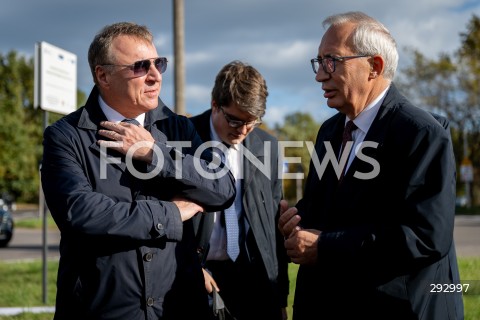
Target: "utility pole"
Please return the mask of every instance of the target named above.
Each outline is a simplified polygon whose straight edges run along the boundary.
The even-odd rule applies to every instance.
[[[184,0],[173,0],[173,10],[174,32],[173,36],[174,48],[174,94],[175,98],[174,105],[174,110],[177,114],[184,115],[186,114],[185,101],[185,75],[184,52]]]

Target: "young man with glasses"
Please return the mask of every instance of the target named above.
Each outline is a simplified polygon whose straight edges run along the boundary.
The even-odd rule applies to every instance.
[[[211,108],[200,115],[190,118],[203,140],[217,146],[236,180],[237,195],[233,207],[226,210],[193,217],[199,241],[198,250],[205,267],[205,284],[208,292],[212,292],[212,286],[218,289],[227,309],[238,320],[285,319],[288,291],[287,257],[283,245],[283,239],[277,227],[280,201],[282,197],[282,183],[278,176],[278,142],[274,137],[257,127],[265,113],[268,92],[265,80],[255,68],[239,61],[233,61],[222,68],[216,77],[211,98]],[[264,164],[270,164],[269,172],[263,172],[246,156],[247,152]]]
[[[285,245],[291,261],[300,265],[297,277],[293,310],[293,320],[316,319],[426,320],[463,319],[462,293],[453,239],[455,208],[455,162],[447,121],[415,106],[400,93],[393,83],[398,57],[395,41],[383,24],[361,12],[349,12],[328,17],[323,22],[327,29],[320,42],[317,57],[311,60],[316,82],[320,83],[328,106],[340,111],[324,122],[319,130],[314,152],[321,162],[331,149],[340,158],[345,137],[344,169],[329,164],[320,176],[312,160],[303,197],[292,209],[282,202],[279,227],[286,238]]]
[[[202,142],[189,120],[170,111],[159,98],[163,74],[167,66],[167,59],[158,56],[151,33],[146,27],[131,23],[122,22],[106,26],[95,37],[89,48],[88,59],[95,85],[85,105],[47,128],[44,134],[44,155],[42,165],[42,185],[50,211],[61,232],[60,259],[58,274],[55,319],[127,319],[131,320],[160,319],[208,319],[210,314],[201,266],[197,256],[191,217],[199,212],[225,209],[234,200],[235,188],[233,176],[229,173],[208,181],[197,171],[194,162],[200,165],[205,172],[213,173],[209,166],[212,156],[205,152],[200,160],[192,155]],[[191,146],[179,150],[171,146],[172,141],[189,141]],[[183,176],[177,177],[177,162],[182,166]],[[140,147],[130,154],[129,150],[140,142]]]

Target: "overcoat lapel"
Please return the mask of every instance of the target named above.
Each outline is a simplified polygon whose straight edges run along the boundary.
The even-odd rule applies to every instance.
[[[395,106],[399,94],[395,87],[392,85],[379,109],[375,119],[365,137],[364,142],[372,142],[378,145],[375,147],[366,147],[362,149],[362,153],[367,157],[374,159],[380,163],[380,156],[381,158],[385,140],[388,135],[390,124],[393,118]],[[363,173],[371,172],[373,168],[371,164],[356,157],[355,157],[345,177],[346,180],[355,179],[353,176],[356,171]]]
[[[265,157],[264,145],[264,141],[261,140],[254,131],[248,135],[244,141],[244,147],[260,162],[264,164],[267,162],[271,164],[270,159]],[[255,174],[264,174],[258,171],[257,167],[243,154],[243,166],[244,170],[243,174],[242,197],[243,207],[247,209],[248,205],[245,200],[245,193],[249,191],[249,186]],[[252,228],[262,225],[259,219],[263,220],[264,217],[260,217],[257,210],[244,210],[250,225]],[[271,170],[268,170],[268,173],[271,173]],[[265,224],[267,222],[262,222]],[[270,177],[273,179],[274,177]]]

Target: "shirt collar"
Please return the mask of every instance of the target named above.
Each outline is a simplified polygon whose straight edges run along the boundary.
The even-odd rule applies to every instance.
[[[387,92],[389,87],[388,87],[383,91],[382,91],[380,95],[369,104],[353,121],[357,127],[361,130],[366,133],[369,129],[374,120],[383,101]],[[345,123],[351,120],[346,116]]]
[[[125,119],[125,116],[124,116],[115,110],[111,107],[104,101],[100,95],[98,97],[98,101],[101,109],[105,115],[108,121],[110,121],[116,123],[120,122]],[[145,118],[145,113],[141,114],[135,118],[140,124],[140,125],[144,126]]]

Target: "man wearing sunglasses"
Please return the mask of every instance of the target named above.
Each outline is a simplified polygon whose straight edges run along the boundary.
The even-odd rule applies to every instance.
[[[195,167],[194,162],[199,163],[203,172],[216,173],[210,166],[213,155],[203,152],[200,158],[194,158],[195,150],[203,143],[189,120],[170,111],[159,98],[163,74],[167,66],[167,59],[159,56],[153,43],[153,36],[146,27],[131,23],[117,23],[105,27],[95,37],[89,48],[88,58],[95,85],[85,105],[47,128],[44,134],[44,156],[42,166],[42,184],[48,206],[61,232],[60,259],[58,275],[55,319],[207,319],[209,315],[208,303],[201,266],[197,256],[191,217],[199,212],[221,210],[230,206],[234,198],[235,188],[233,176],[229,173],[217,176],[214,180],[205,179]],[[181,149],[171,146],[177,141],[190,143]],[[183,175],[177,175],[180,164]]]
[[[279,212],[279,203],[282,196],[282,183],[278,176],[278,141],[272,136],[258,128],[266,108],[267,88],[265,80],[255,68],[239,61],[233,61],[222,68],[216,77],[211,97],[211,108],[200,115],[190,118],[204,141],[208,141],[217,146],[236,179],[237,195],[233,206],[227,210],[219,211],[194,218],[194,223],[198,231],[199,247],[198,251],[204,263],[205,284],[208,292],[212,292],[212,286],[217,288],[229,312],[238,320],[254,320],[261,319],[278,320],[285,319],[288,291],[287,257],[283,245],[283,240],[276,226]],[[270,164],[269,172],[264,172],[245,156],[247,152],[263,164]]]
[[[396,42],[383,24],[361,12],[348,12],[327,17],[324,21],[326,31],[321,40],[316,58],[311,60],[316,82],[320,83],[327,105],[340,111],[324,122],[319,130],[314,151],[320,162],[332,149],[344,167],[329,164],[320,176],[312,160],[303,197],[292,209],[283,204],[278,227],[286,237],[285,246],[291,261],[300,265],[297,277],[292,320],[314,319],[429,320],[463,319],[462,289],[460,282],[453,238],[455,207],[455,161],[447,121],[415,106],[400,93],[393,82],[398,60]],[[440,282],[447,289],[437,290]]]

